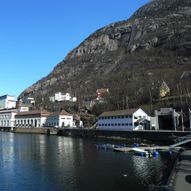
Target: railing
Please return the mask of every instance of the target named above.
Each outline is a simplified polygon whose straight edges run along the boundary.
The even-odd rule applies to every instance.
[[[176,138],[175,141],[176,143],[188,140],[189,139],[191,139],[191,134],[181,137]]]

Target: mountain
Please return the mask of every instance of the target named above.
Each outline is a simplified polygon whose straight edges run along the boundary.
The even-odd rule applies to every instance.
[[[159,99],[159,87],[164,82],[169,86],[171,97],[180,97],[188,93],[190,89],[190,80],[182,78],[183,73],[191,70],[191,0],[154,0],[137,10],[128,20],[111,24],[94,32],[77,47],[68,54],[63,61],[56,65],[52,72],[45,77],[34,84],[21,93],[20,98],[28,96],[34,96],[39,104],[41,101],[48,102],[48,98],[58,91],[65,92],[69,92],[78,97],[78,100],[86,100],[94,98],[96,89],[101,88],[109,88],[110,93],[108,99],[110,104],[114,107],[122,108],[125,104],[127,106],[135,107],[141,104],[149,104],[155,100]]]

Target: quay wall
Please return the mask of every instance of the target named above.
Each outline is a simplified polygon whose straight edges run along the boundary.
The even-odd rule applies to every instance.
[[[101,130],[89,129],[91,130],[85,129],[58,129],[58,135],[63,136],[83,137],[90,138],[105,138],[124,139],[144,139],[152,141],[159,141],[172,142],[173,138],[184,136],[191,134],[191,132],[173,131],[144,131],[146,130],[140,131],[111,131]]]
[[[14,133],[23,133],[38,134],[47,134],[48,133],[48,129],[44,128],[23,128],[15,127],[13,130]]]
[[[11,131],[12,128],[10,127],[0,127],[0,131],[4,131],[8,132]]]
[[[178,131],[173,131],[155,130],[129,131],[116,131],[106,130],[86,129],[82,129],[62,128],[57,128],[59,129],[45,127],[37,128],[33,128],[15,127],[13,128],[9,127],[0,127],[0,131],[9,131],[15,133],[24,133],[41,134],[45,134],[50,135],[53,133],[62,136],[80,137],[85,138],[100,138],[125,140],[130,139],[143,139],[153,141],[160,141],[168,143],[173,143],[173,138],[184,136],[191,134],[191,131],[184,131],[186,132]]]
[[[27,127],[0,127],[0,131],[5,132],[20,133],[25,133],[30,134],[28,133],[35,134],[45,134],[50,135],[52,131],[55,132],[55,130],[57,135],[57,130],[52,128],[38,127],[29,127],[31,128]]]

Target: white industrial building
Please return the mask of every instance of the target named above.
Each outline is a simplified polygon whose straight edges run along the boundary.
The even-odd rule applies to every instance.
[[[16,100],[14,96],[6,95],[2,95],[4,96],[0,96],[0,109],[7,109],[16,108]]]
[[[74,127],[73,117],[74,116],[65,111],[61,111],[63,112],[58,112],[50,114],[47,118],[47,120],[45,126],[54,127]]]
[[[135,130],[139,130],[146,129],[146,128],[151,125],[149,124],[150,118],[143,110],[139,108],[140,109],[132,109],[113,111],[103,112],[99,117],[98,121],[97,122],[97,128],[101,130],[130,130],[128,131]]]
[[[17,109],[3,109],[5,110],[0,110],[0,127],[14,127],[15,121],[15,116],[17,113],[18,112]]]
[[[18,127],[41,127],[45,125],[47,117],[48,117],[49,113],[48,111],[44,110],[32,110],[34,111],[18,112],[15,116],[15,126]]]

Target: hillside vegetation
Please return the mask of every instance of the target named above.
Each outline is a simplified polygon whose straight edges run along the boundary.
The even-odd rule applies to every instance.
[[[76,109],[82,106],[82,100],[89,100],[94,98],[95,93],[97,88],[109,88],[109,96],[106,98],[107,102],[103,108],[94,108],[94,111],[98,113],[103,110],[116,109],[121,109],[129,107],[136,107],[141,105],[152,114],[153,109],[163,106],[173,106],[178,108],[185,107],[190,107],[190,98],[191,88],[190,84],[191,74],[188,72],[191,71],[191,0],[153,0],[135,12],[130,19],[115,23],[100,29],[92,34],[77,47],[70,52],[63,61],[56,65],[53,71],[45,77],[21,93],[20,98],[30,95],[36,98],[37,107],[41,105],[51,108],[48,100],[56,91],[69,92],[78,97]],[[164,80],[170,89],[169,99],[160,100],[159,93],[159,88]]]

